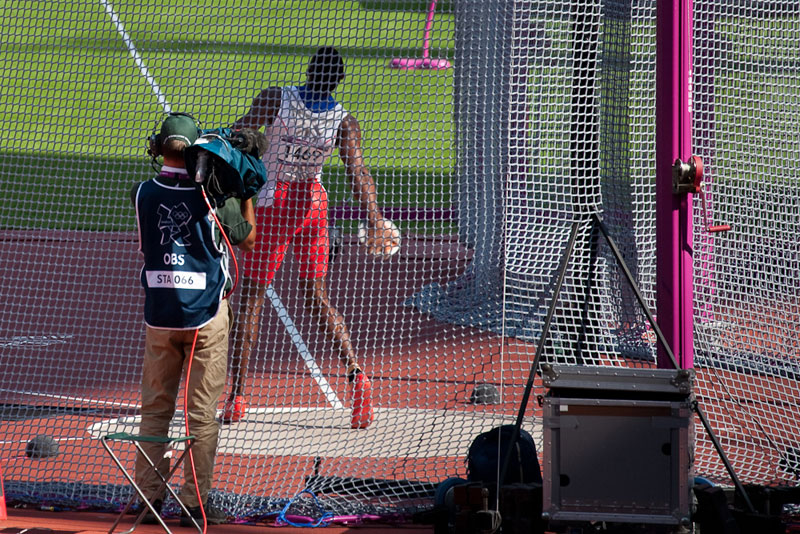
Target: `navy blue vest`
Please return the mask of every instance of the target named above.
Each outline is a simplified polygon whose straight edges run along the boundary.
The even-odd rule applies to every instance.
[[[136,210],[139,233],[140,249],[144,256],[144,264],[141,274],[141,282],[145,290],[145,321],[150,327],[168,329],[192,329],[202,327],[214,318],[218,311],[227,277],[227,257],[214,241],[214,222],[200,191],[192,187],[168,186],[153,179],[141,184],[136,194]]]

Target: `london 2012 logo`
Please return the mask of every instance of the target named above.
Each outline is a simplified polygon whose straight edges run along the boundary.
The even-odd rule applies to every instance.
[[[177,245],[185,247],[191,245],[189,238],[191,233],[189,228],[189,224],[192,218],[191,212],[184,202],[182,202],[170,208],[163,204],[159,205],[158,212],[159,218],[158,227],[161,232],[161,245],[167,244],[171,241]]]

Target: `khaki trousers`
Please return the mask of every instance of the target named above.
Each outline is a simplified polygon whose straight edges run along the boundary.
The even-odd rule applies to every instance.
[[[140,434],[147,436],[167,436],[176,407],[186,410],[190,434],[196,438],[192,453],[197,479],[196,488],[188,456],[184,461],[184,482],[180,494],[182,502],[188,507],[199,506],[197,488],[205,506],[212,483],[219,427],[215,418],[218,402],[224,391],[226,377],[229,331],[232,323],[230,307],[227,300],[223,300],[214,319],[199,330],[191,367],[190,380],[187,389],[187,407],[182,397],[178,399],[179,387],[192,347],[195,330],[161,330],[147,327],[143,372]],[[161,482],[140,454],[136,457],[136,480],[142,491],[153,499],[164,499],[163,495],[153,495]],[[164,457],[165,449],[164,445],[142,442],[141,446],[164,474],[168,473],[170,460]],[[186,428],[181,423],[181,428],[173,428],[174,433],[186,435]]]

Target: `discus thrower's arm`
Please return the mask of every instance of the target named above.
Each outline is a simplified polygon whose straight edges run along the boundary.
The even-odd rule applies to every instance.
[[[376,225],[383,217],[378,205],[377,196],[377,189],[373,179],[364,161],[361,145],[361,130],[358,122],[352,115],[348,115],[341,123],[337,140],[340,157],[345,166],[347,176],[350,182],[355,198],[366,212],[369,221],[372,226]]]

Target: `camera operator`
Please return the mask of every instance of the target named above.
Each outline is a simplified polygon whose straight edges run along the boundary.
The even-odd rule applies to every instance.
[[[186,169],[185,150],[196,141],[200,132],[194,119],[187,114],[169,114],[151,145],[152,156],[163,155],[163,165],[158,176],[133,187],[132,197],[136,210],[140,249],[144,257],[141,279],[145,294],[144,314],[146,334],[143,364],[140,435],[166,437],[178,402],[178,394],[183,368],[190,361],[185,410],[189,431],[195,438],[192,454],[196,479],[187,465],[180,498],[200,525],[204,516],[208,524],[219,524],[227,519],[222,512],[208,506],[207,497],[212,484],[219,425],[215,418],[218,400],[223,393],[226,379],[229,331],[232,326],[232,313],[226,296],[232,285],[228,267],[229,251],[199,185]],[[214,211],[230,242],[246,252],[253,249],[256,233],[252,201],[229,198]],[[165,495],[154,495],[161,482],[140,455],[136,459],[136,481],[160,513]],[[165,447],[160,443],[143,442],[142,446],[163,474],[169,471],[169,458],[164,458]],[[181,526],[192,526],[192,519],[185,515],[181,517]],[[149,524],[158,521],[149,513],[143,520]]]

